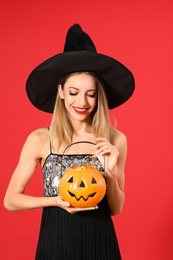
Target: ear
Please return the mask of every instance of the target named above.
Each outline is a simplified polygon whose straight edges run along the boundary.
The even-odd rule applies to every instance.
[[[58,88],[58,92],[61,99],[64,99],[64,92],[61,85],[59,84],[57,88]]]

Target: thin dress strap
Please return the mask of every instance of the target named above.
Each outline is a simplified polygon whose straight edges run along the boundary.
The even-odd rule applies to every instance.
[[[50,135],[50,127],[48,127],[49,140],[50,150],[50,154],[52,154],[52,147]]]

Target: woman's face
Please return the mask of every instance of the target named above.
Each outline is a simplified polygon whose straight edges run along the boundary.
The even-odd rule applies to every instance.
[[[94,77],[90,75],[85,73],[80,73],[82,74],[76,74],[69,77],[66,81],[64,85],[63,90],[60,84],[58,87],[59,93],[61,98],[64,99],[65,106],[69,114],[70,118],[70,119],[75,120],[82,121],[86,121],[90,118],[91,112],[95,109],[97,101],[97,90],[95,81]]]

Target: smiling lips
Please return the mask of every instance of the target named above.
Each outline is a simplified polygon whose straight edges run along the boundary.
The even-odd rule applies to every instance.
[[[86,113],[88,109],[89,108],[85,108],[73,107],[73,109],[74,109],[76,113],[81,114],[86,114]]]

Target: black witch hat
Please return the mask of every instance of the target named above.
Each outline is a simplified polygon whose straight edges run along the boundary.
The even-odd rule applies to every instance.
[[[108,102],[108,107],[111,109],[121,105],[129,99],[133,93],[134,89],[134,78],[131,72],[122,64],[113,58],[97,52],[94,44],[90,37],[82,29],[79,24],[73,24],[68,31],[64,48],[64,52],[56,55],[48,59],[35,68],[31,73],[27,80],[26,89],[28,96],[32,104],[40,110],[52,113],[53,111],[57,93],[57,86],[61,78],[68,73],[89,71],[94,73],[103,81],[104,89]]]

